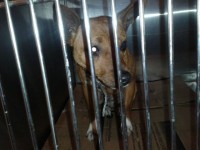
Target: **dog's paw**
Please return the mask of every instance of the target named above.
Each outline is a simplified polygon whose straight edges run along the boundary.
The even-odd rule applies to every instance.
[[[112,114],[111,106],[110,108],[108,105],[104,105],[102,113],[102,116],[105,117],[105,116],[110,117]]]
[[[133,131],[133,127],[131,121],[130,122],[129,118],[126,117],[126,121],[127,131],[128,137]]]
[[[106,100],[108,101],[105,101],[102,112],[102,116],[105,117],[106,116],[107,117],[111,117],[112,116],[112,112],[114,107],[114,99],[113,101],[112,97],[110,97]]]
[[[94,139],[93,131],[92,124],[91,122],[89,125],[88,131],[87,129],[87,134],[86,135],[89,141],[93,141]]]

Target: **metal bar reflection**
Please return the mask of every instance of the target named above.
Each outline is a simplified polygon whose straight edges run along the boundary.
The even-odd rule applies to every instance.
[[[26,4],[30,3],[26,0],[11,0],[13,1],[8,1],[8,3],[10,7],[15,6],[17,6]],[[42,3],[46,2],[50,2],[55,0],[34,0],[34,3],[41,3],[44,2]],[[0,8],[4,8],[5,7],[5,3],[4,2],[0,2]]]
[[[79,150],[80,150],[80,138],[78,130],[77,119],[77,115],[75,107],[75,102],[73,93],[72,78],[70,69],[68,56],[67,49],[67,48],[64,29],[61,11],[60,8],[59,0],[55,0],[56,5],[56,10],[58,21],[58,26],[60,35],[62,50],[64,59],[66,75],[68,88],[70,100],[71,112],[72,115],[73,129],[75,137],[76,149]]]
[[[16,141],[14,135],[13,130],[10,119],[8,110],[6,102],[4,93],[1,79],[1,75],[0,78],[0,95],[1,103],[4,114],[5,119],[7,128],[10,141],[12,149],[15,150],[16,150]]]
[[[42,49],[41,45],[40,40],[39,32],[37,22],[34,8],[32,0],[29,0],[29,4],[31,16],[32,23],[34,35],[36,43],[37,50],[39,58],[41,70],[43,81],[45,92],[47,106],[49,118],[51,130],[51,134],[52,136],[54,149],[57,150],[58,148],[57,139],[55,129],[53,113],[50,97],[49,91],[49,87],[48,85],[46,71],[44,62],[43,58]]]
[[[21,65],[19,54],[18,48],[17,45],[16,38],[14,30],[12,18],[10,13],[10,9],[8,4],[8,0],[4,0],[6,12],[8,24],[11,38],[11,40],[13,47],[15,58],[17,66],[18,73],[21,86],[23,97],[25,107],[28,123],[31,136],[33,146],[35,150],[39,149],[38,148],[37,140],[36,138],[35,129],[31,113],[30,106],[29,102],[26,88],[25,83],[25,82],[22,70]]]
[[[175,126],[175,115],[174,98],[174,39],[173,32],[173,5],[172,0],[168,0],[168,35],[169,57],[169,66],[170,84],[170,108],[171,126],[171,149],[174,150],[176,149],[176,143]]]
[[[115,51],[116,64],[117,76],[117,80],[118,100],[120,104],[120,108],[121,122],[121,131],[123,139],[123,146],[124,150],[127,150],[128,148],[128,139],[127,130],[126,121],[125,108],[125,104],[123,98],[122,92],[121,77],[121,64],[120,53],[119,49],[118,44],[117,25],[117,17],[115,7],[115,0],[111,0],[112,19],[112,25],[114,41]]]
[[[144,5],[143,0],[139,0],[139,8],[140,24],[140,30],[141,42],[142,58],[142,64],[143,74],[144,86],[144,90],[146,113],[146,118],[147,134],[147,149],[150,150],[152,149],[152,139],[151,124],[151,120],[149,108],[150,104],[149,94],[148,77],[147,70],[146,53],[146,48],[145,33],[145,29],[144,12]]]
[[[97,127],[98,139],[99,145],[99,149],[101,150],[105,149],[103,147],[103,141],[102,132],[100,116],[99,106],[97,96],[96,79],[94,67],[94,63],[91,47],[90,31],[89,16],[88,18],[87,5],[86,0],[82,0],[83,13],[84,21],[85,30],[87,45],[88,49],[89,61],[90,67],[90,71],[92,78],[92,87],[93,95],[93,99],[95,106],[96,110],[95,111],[96,123]]]
[[[197,0],[197,103],[196,107],[197,107],[196,109],[197,113],[195,114],[197,115],[196,118],[197,116],[196,120],[197,118],[196,122],[197,120],[196,126],[197,130],[196,128],[197,132],[196,139],[196,150],[199,150],[200,148],[200,0]]]

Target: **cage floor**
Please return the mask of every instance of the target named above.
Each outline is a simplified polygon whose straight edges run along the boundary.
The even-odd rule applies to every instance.
[[[170,130],[169,111],[169,107],[168,103],[169,99],[169,80],[162,80],[158,81],[149,83],[150,107],[152,124],[152,145],[154,150],[166,150],[170,149]],[[179,76],[175,80],[175,91],[176,125],[176,139],[177,149],[182,150],[186,149],[188,150],[196,148],[195,147],[195,93],[191,89],[190,90]],[[132,113],[132,121],[134,129],[133,135],[129,136],[129,149],[140,150],[146,150],[146,140],[145,117],[145,109],[143,93],[143,87],[142,83],[138,83],[138,91],[136,99],[133,106]],[[91,150],[95,149],[93,143],[88,141],[85,135],[87,130],[89,121],[87,112],[81,87],[79,84],[75,89],[75,95],[76,107],[78,118],[78,125],[80,134],[81,142],[81,150]],[[69,116],[67,116],[69,109],[68,111],[62,113],[56,125],[57,133],[59,144],[60,150],[69,150],[73,149],[72,144],[74,140],[70,138],[72,129],[70,127],[69,121]],[[115,117],[110,121],[110,119],[105,119],[104,124],[104,145],[105,149],[111,149],[120,150],[120,147]],[[43,150],[51,150],[51,140],[50,136],[43,148]],[[111,124],[111,130],[109,130],[109,121]]]

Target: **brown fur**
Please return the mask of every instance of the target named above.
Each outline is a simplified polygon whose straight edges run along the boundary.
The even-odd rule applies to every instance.
[[[113,44],[110,26],[111,24],[111,18],[104,16],[100,16],[102,17],[90,18],[91,41],[92,45],[98,47],[100,51],[99,52],[98,56],[94,56],[94,65],[96,77],[105,85],[109,87],[115,87],[115,80],[113,56],[114,52],[112,42]],[[90,85],[87,84],[87,75],[86,70],[89,71],[88,57],[86,51],[86,45],[83,28],[80,24],[77,24],[80,20],[75,14],[73,18],[67,18],[66,13],[70,10],[62,6],[62,10],[65,15],[63,18],[65,24],[69,19],[72,24],[75,22],[78,26],[73,26],[73,31],[72,29],[71,35],[67,40],[69,44],[73,47],[73,54],[75,61],[77,64],[77,70],[79,77],[82,82],[82,86],[89,113],[91,118],[91,122],[93,122],[93,129],[95,133],[96,127],[94,123],[95,118],[94,113],[93,100],[92,102],[91,93],[92,93]],[[131,80],[129,84],[124,88],[124,94],[125,106],[126,114],[127,118],[130,118],[129,113],[130,110],[137,91],[135,80],[135,71],[136,73],[135,64],[134,58],[128,49],[120,52],[121,63],[122,69],[130,73],[131,75]],[[119,48],[123,41],[126,41],[126,31],[129,25],[134,21],[132,13],[133,15],[134,1],[130,5],[118,14],[118,38],[119,44],[118,42]],[[107,94],[113,94],[113,91],[107,87]],[[65,25],[69,28],[69,24]],[[64,29],[68,32],[69,33],[68,29]]]

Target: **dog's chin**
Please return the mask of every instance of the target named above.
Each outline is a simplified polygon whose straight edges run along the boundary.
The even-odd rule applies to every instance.
[[[112,89],[116,89],[116,87],[115,83],[103,83],[106,87]]]
[[[116,84],[112,82],[104,81],[103,82],[100,78],[99,80],[101,85],[107,88],[114,89],[116,89]]]
[[[110,85],[106,85],[108,88],[113,89],[113,90],[117,88],[115,84],[113,85],[114,84]]]
[[[106,87],[112,89],[117,89],[117,85],[114,83],[109,83],[101,82],[101,84],[102,84]],[[127,88],[125,87],[129,86],[129,83],[125,84],[122,83],[122,88]]]

